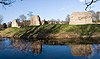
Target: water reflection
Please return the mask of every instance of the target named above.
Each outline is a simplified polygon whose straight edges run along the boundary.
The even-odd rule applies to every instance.
[[[100,44],[94,44],[93,47],[93,54],[95,54],[100,55]]]
[[[1,39],[0,37],[0,51],[4,50],[10,47],[11,47],[11,41],[5,38]]]
[[[42,50],[42,45],[46,44],[47,45],[64,45],[68,46],[62,42],[61,42],[57,40],[53,40],[55,41],[51,40],[35,41],[31,42],[20,40],[13,40],[12,42],[12,46],[13,46],[19,50],[26,52],[29,52],[30,51],[34,54],[41,54]],[[95,53],[100,54],[100,45],[96,44],[92,45],[88,44],[87,45],[81,44],[77,45],[67,45],[70,47],[72,55],[75,56],[88,56],[95,52]]]
[[[71,47],[70,45],[73,56],[87,56],[91,55],[93,48],[92,50],[92,45],[88,45],[90,44],[86,45],[71,45]]]
[[[42,41],[44,44],[51,45],[65,45],[65,41],[59,40],[44,40]]]
[[[68,59],[66,58],[71,59],[98,59],[99,56],[100,58],[100,44],[89,44],[85,45],[83,44],[73,45],[69,45],[65,44],[65,43],[64,41],[54,40],[45,40],[31,41],[32,42],[18,39],[11,39],[3,38],[5,39],[0,39],[0,57],[4,52],[6,55],[6,52],[11,51],[8,53],[14,53],[10,50],[14,49],[12,50],[19,52],[17,51],[22,52],[26,52],[23,54],[27,53],[35,55],[35,54],[38,55],[41,57],[48,57],[46,58],[42,58],[45,59],[46,59],[49,57],[50,59],[56,59],[54,58],[61,59]],[[36,59],[40,59],[38,56],[37,57]],[[33,55],[31,59],[35,57]],[[48,56],[52,56],[50,57]],[[58,57],[60,58],[57,58]]]
[[[41,41],[30,42],[21,40],[13,40],[12,45],[13,47],[17,48],[17,49],[22,51],[25,52],[29,52],[30,51],[34,54],[40,54],[42,51],[42,45]]]
[[[35,41],[37,42],[32,43],[31,47],[32,45],[32,52],[38,54],[40,54],[42,51],[42,43],[39,41]]]
[[[30,51],[34,54],[40,54],[42,51],[42,45],[46,44],[49,45],[64,45],[64,43],[59,41],[60,40],[41,40],[43,41],[40,40],[31,42],[23,40],[20,39],[19,41],[19,39],[15,40],[16,39],[12,40],[12,46],[16,48],[21,51],[25,52],[29,52]]]

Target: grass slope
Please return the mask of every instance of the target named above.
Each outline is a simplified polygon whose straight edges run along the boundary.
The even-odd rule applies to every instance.
[[[47,24],[47,25],[33,26],[26,27],[20,28],[8,28],[4,30],[0,31],[0,35],[3,37],[17,37],[21,38],[19,37],[25,38],[23,37],[29,38],[36,34],[39,34],[37,35],[42,34],[65,34],[72,33],[80,35],[78,36],[88,35],[89,37],[93,35],[95,33],[100,32],[100,25],[94,24],[88,25],[90,24],[84,25],[74,25],[60,24]]]

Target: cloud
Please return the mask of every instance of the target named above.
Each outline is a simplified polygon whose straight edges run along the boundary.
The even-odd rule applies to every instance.
[[[78,0],[81,2],[85,2],[85,0]]]

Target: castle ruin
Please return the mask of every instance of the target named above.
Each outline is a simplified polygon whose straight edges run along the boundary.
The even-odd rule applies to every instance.
[[[30,25],[30,26],[35,25],[41,25],[41,20],[39,16],[31,16]]]
[[[69,25],[70,24],[93,24],[93,22],[94,16],[93,18],[93,13],[89,12],[73,12],[70,17]]]

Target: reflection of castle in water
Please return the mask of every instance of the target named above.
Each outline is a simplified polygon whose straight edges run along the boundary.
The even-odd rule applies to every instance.
[[[39,41],[36,42],[31,45],[32,47],[32,52],[38,54],[40,54],[42,51],[42,43]]]
[[[92,45],[73,45],[69,46],[71,47],[72,54],[75,56],[87,56],[91,54],[92,52]]]
[[[67,45],[65,44],[64,44],[63,40],[62,42],[57,40],[53,41],[54,40],[48,40],[38,41],[30,42],[22,40],[13,40],[12,42],[11,40],[11,45],[17,49],[21,51],[28,52],[32,52],[34,54],[40,54],[42,51],[42,44],[51,45]],[[96,54],[100,54],[100,45],[93,45],[89,44],[91,45],[87,44],[89,45],[69,45],[71,49],[72,55],[75,56],[90,56],[91,54],[91,56]],[[67,48],[66,47],[66,49],[67,49]]]
[[[53,45],[63,45],[65,44],[61,41],[57,40],[46,40],[38,41],[30,42],[23,40],[18,40],[20,39],[16,40],[14,40],[16,39],[12,40],[12,46],[21,51],[28,52],[32,52],[34,54],[40,54],[42,51],[42,44]]]
[[[12,43],[12,45],[16,48],[21,51],[28,52],[30,51],[34,54],[40,54],[42,51],[42,43],[40,41],[32,42],[27,42],[20,40],[14,40]]]

